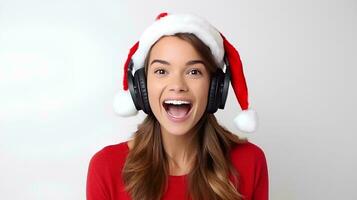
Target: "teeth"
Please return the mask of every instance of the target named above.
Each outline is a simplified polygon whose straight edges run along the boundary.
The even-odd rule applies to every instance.
[[[177,100],[168,100],[164,101],[164,103],[169,104],[179,105],[186,104],[190,104],[190,102],[189,101]]]

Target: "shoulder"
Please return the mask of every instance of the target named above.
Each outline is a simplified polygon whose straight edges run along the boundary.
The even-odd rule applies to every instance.
[[[246,199],[268,199],[268,190],[269,186],[268,175],[268,169],[264,151],[257,145],[250,142],[245,142],[247,143],[238,144],[232,149],[231,154],[231,159],[232,163],[239,173],[240,189],[243,194],[249,198]]]
[[[240,144],[237,144],[232,148],[231,153],[232,158],[243,157],[244,157],[248,159],[263,159],[265,156],[265,154],[262,148],[255,144],[248,141]]]
[[[87,175],[87,184],[86,188],[87,194],[87,199],[109,199],[112,194],[117,192],[116,188],[123,184],[120,176],[118,176],[118,172],[120,172],[125,163],[125,162],[129,149],[126,141],[111,145],[106,146],[102,148],[94,154],[90,160]]]
[[[106,166],[109,162],[112,166],[113,165],[123,164],[129,151],[129,150],[127,142],[128,141],[122,142],[115,144],[109,145],[102,148],[94,154],[90,160],[90,164],[91,166],[102,167]]]
[[[232,163],[236,166],[241,169],[248,168],[253,169],[260,168],[266,166],[266,159],[265,154],[262,148],[257,145],[247,141],[247,142],[239,144],[237,144],[232,148],[231,153],[231,157]]]

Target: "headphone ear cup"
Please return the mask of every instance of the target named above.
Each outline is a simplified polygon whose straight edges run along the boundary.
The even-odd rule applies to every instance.
[[[225,61],[226,69],[224,74],[222,70],[222,78],[221,82],[219,86],[220,100],[219,105],[218,105],[220,109],[224,109],[226,102],[228,94],[230,82],[231,78],[230,65],[226,56],[225,57]]]
[[[229,87],[230,81],[230,73],[228,72],[228,73],[222,74],[220,83],[218,87],[219,87],[219,95],[220,93],[219,101],[220,99],[218,106],[220,109],[224,109],[226,102],[228,94]]]
[[[145,68],[141,67],[143,68],[138,69],[135,73],[137,75],[136,78],[137,82],[139,87],[138,87],[140,91],[139,92],[140,101],[142,106],[142,110],[147,114],[150,114],[151,112],[150,104],[149,103],[147,89],[145,72]]]
[[[139,95],[138,88],[135,78],[135,73],[133,77],[132,73],[131,75],[131,71],[128,71],[127,77],[128,79],[128,85],[130,93],[136,109],[139,110],[141,110],[141,108],[138,95]]]
[[[217,91],[217,77],[218,79],[217,74],[216,72],[212,77],[212,79],[210,85],[209,93],[208,97],[208,101],[206,111],[209,113],[214,113],[218,110],[216,97]]]

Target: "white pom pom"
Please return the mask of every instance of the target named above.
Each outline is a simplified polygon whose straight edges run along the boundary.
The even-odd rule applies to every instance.
[[[246,109],[248,110],[244,110],[235,117],[234,122],[236,126],[239,130],[243,132],[250,133],[255,132],[257,128],[258,118],[257,113],[252,109]]]
[[[136,115],[138,112],[136,109],[133,101],[129,91],[120,90],[122,91],[117,92],[114,97],[113,105],[115,113],[123,117],[127,117]]]

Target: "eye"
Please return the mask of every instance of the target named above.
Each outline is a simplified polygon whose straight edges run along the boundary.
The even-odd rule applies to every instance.
[[[158,69],[153,72],[156,74],[162,75],[167,72],[163,69]]]
[[[201,75],[202,73],[200,70],[196,69],[192,69],[192,71],[191,69],[189,73],[191,73],[193,75]]]

